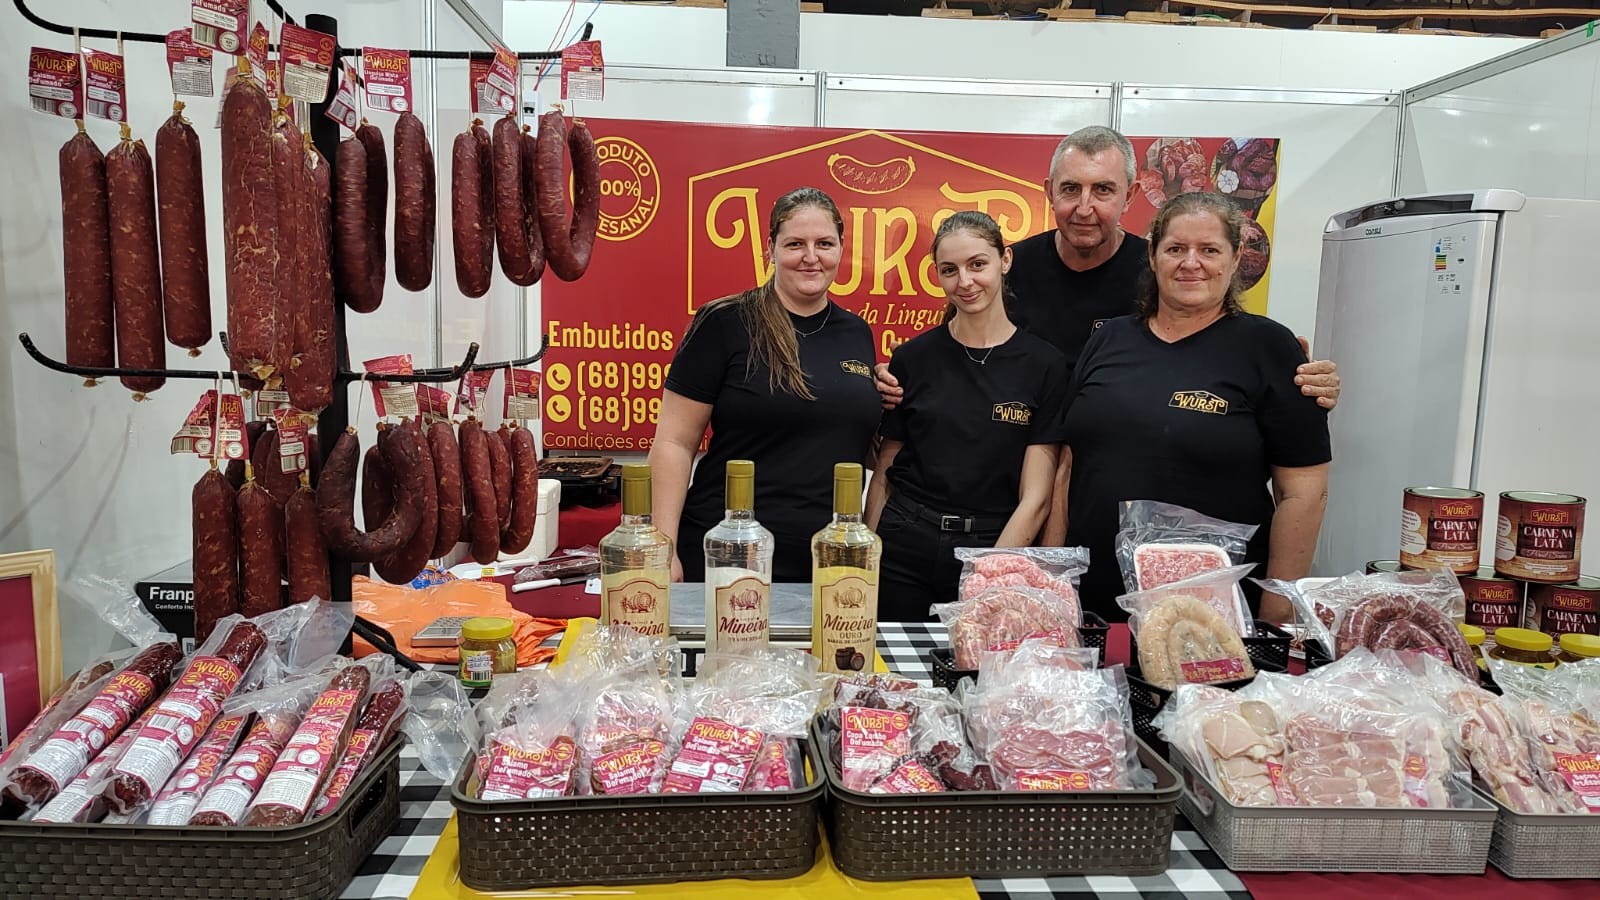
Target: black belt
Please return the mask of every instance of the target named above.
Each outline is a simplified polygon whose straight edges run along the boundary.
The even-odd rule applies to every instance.
[[[936,511],[897,492],[890,499],[887,504],[896,506],[924,521],[936,526],[943,532],[968,533],[977,532],[1002,531],[1010,519],[1010,515],[998,516],[980,516],[945,514]]]

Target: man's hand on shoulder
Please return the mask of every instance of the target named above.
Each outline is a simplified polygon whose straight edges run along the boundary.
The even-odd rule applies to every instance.
[[[1331,410],[1336,407],[1341,390],[1341,383],[1336,364],[1332,360],[1311,361],[1311,348],[1307,338],[1301,336],[1296,338],[1308,362],[1297,367],[1295,382],[1299,386],[1303,395],[1316,398],[1317,402],[1322,408]]]
[[[903,400],[904,390],[899,384],[898,380],[891,374],[887,363],[878,363],[874,368],[874,384],[880,395],[883,410],[892,410]]]

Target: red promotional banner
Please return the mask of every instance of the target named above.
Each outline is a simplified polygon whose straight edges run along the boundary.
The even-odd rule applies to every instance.
[[[602,199],[599,237],[591,265],[581,281],[542,280],[542,302],[550,348],[543,361],[545,447],[605,451],[646,451],[652,442],[665,374],[694,310],[710,300],[744,291],[769,278],[767,217],[776,198],[798,186],[817,186],[834,198],[844,220],[844,257],[829,296],[871,324],[882,360],[898,345],[938,323],[945,303],[929,251],[937,225],[958,210],[982,210],[996,219],[1008,244],[1055,227],[1043,184],[1059,135],[1007,135],[719,125],[586,118],[599,154]],[[1131,233],[1144,234],[1160,202],[1187,189],[1221,190],[1234,196],[1255,221],[1246,237],[1246,308],[1264,313],[1279,150],[1276,138],[1132,138],[1140,176],[1123,225]]]

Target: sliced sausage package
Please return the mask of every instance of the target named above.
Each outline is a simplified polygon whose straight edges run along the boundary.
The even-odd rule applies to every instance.
[[[385,747],[409,712],[410,682],[399,677],[387,677],[377,684],[369,696],[338,764],[312,809],[311,818],[318,818],[335,810],[352,784]]]
[[[1243,806],[1301,805],[1298,798],[1282,779],[1283,758],[1287,748],[1280,720],[1271,705],[1260,700],[1248,699],[1235,692],[1207,685],[1180,684],[1153,720],[1165,740],[1203,772],[1231,803]]]
[[[1334,579],[1303,579],[1293,582],[1269,580],[1257,582],[1265,589],[1288,597],[1309,636],[1319,641],[1331,659],[1339,659],[1356,647],[1427,653],[1453,666],[1469,678],[1477,678],[1476,658],[1456,626],[1465,617],[1466,599],[1455,574],[1445,567],[1418,571],[1357,573]]]
[[[1055,594],[1075,607],[1079,606],[1077,587],[1079,578],[1089,567],[1089,554],[1087,548],[1026,547],[1022,548],[956,548],[955,555],[962,565],[959,587],[959,599],[968,600],[990,588],[1007,587],[1027,587]]]
[[[1237,584],[1255,565],[1248,563],[1205,573],[1151,589],[1124,594],[1116,601],[1130,615],[1129,626],[1137,644],[1140,677],[1157,687],[1170,690],[1182,683],[1206,684],[1237,681],[1255,676],[1255,669],[1241,639],[1254,631]]]
[[[317,675],[297,678],[231,698],[224,708],[219,724],[241,716],[251,720],[236,748],[227,758],[211,784],[199,799],[190,818],[191,825],[228,826],[238,825],[314,699],[330,680],[328,675]]]
[[[578,714],[589,675],[582,675],[563,667],[496,679],[490,693],[476,711],[484,736],[478,749],[476,778],[477,796],[484,800],[518,800],[567,796],[576,792]]]
[[[1244,561],[1248,544],[1259,526],[1227,522],[1178,505],[1148,500],[1124,501],[1119,512],[1119,529],[1115,544],[1118,561],[1128,592],[1150,589]]]
[[[991,767],[1001,790],[1051,791],[1125,790],[1153,785],[1153,775],[1139,765],[1126,680],[1122,667],[1096,668],[1097,651],[1054,647],[1043,641],[1026,641],[1014,651],[997,651],[984,661],[984,677],[962,695],[968,731],[975,750]]]
[[[1048,639],[1062,647],[1080,647],[1079,628],[1082,622],[1082,614],[1075,594],[1069,599],[1062,590],[1046,590],[1025,586],[992,586],[954,603],[933,605],[932,611],[947,628],[956,668],[965,671],[977,670],[985,651],[1014,649],[1026,638]],[[986,576],[975,574],[972,578],[979,579]]]
[[[385,664],[392,668],[393,663],[388,657],[374,656],[338,667],[316,695],[263,780],[241,823],[248,826],[282,826],[298,824],[307,817],[344,753],[371,688],[375,669]]]
[[[0,785],[7,784],[14,769],[62,726],[79,714],[126,662],[131,651],[118,651],[92,661],[60,687],[47,701],[43,708],[0,752]],[[7,790],[5,800],[16,800]]]
[[[146,817],[148,825],[183,826],[188,825],[201,798],[222,773],[223,768],[253,724],[254,716],[250,713],[224,714],[215,720],[205,737],[178,769],[149,807]]]

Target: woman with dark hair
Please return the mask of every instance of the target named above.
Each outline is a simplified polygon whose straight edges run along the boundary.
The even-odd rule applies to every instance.
[[[843,224],[834,200],[816,188],[800,188],[779,197],[770,214],[768,255],[774,272],[766,282],[743,293],[711,301],[698,310],[669,369],[649,461],[653,480],[653,523],[675,542],[674,580],[700,581],[704,576],[703,537],[725,515],[724,474],[728,460],[747,459],[756,462],[755,517],[775,535],[774,582],[810,582],[811,574],[810,538],[831,518],[834,463],[865,460],[881,414],[871,370],[875,357],[873,334],[865,321],[828,298],[842,258]],[[708,424],[713,435],[692,481],[695,457]]]
[[[1295,386],[1295,374],[1305,357],[1292,332],[1269,319],[1241,311],[1236,280],[1244,219],[1230,200],[1214,193],[1187,193],[1169,200],[1156,215],[1149,238],[1150,274],[1142,286],[1135,315],[1108,321],[1089,338],[1072,378],[1065,423],[1066,460],[1069,467],[1066,544],[1090,549],[1090,568],[1080,583],[1085,607],[1113,620],[1127,618],[1114,601],[1124,590],[1114,547],[1120,502],[1143,499],[1174,503],[1223,520],[1260,526],[1246,553],[1258,576],[1291,580],[1308,574],[1325,505],[1331,453],[1326,411]],[[1258,614],[1271,621],[1285,621],[1291,613],[1283,598],[1267,595]]]
[[[929,604],[956,600],[960,564],[953,555],[955,547],[1023,546],[1032,543],[1048,511],[1061,434],[1061,411],[1068,372],[1064,355],[1042,339],[1018,330],[1006,313],[1003,280],[1012,258],[995,221],[981,212],[963,211],[946,218],[934,236],[932,254],[941,286],[951,301],[943,324],[897,347],[889,370],[905,388],[904,400],[883,418],[877,464],[867,497],[866,520],[885,542],[879,592],[880,621],[917,621],[929,619]]]

